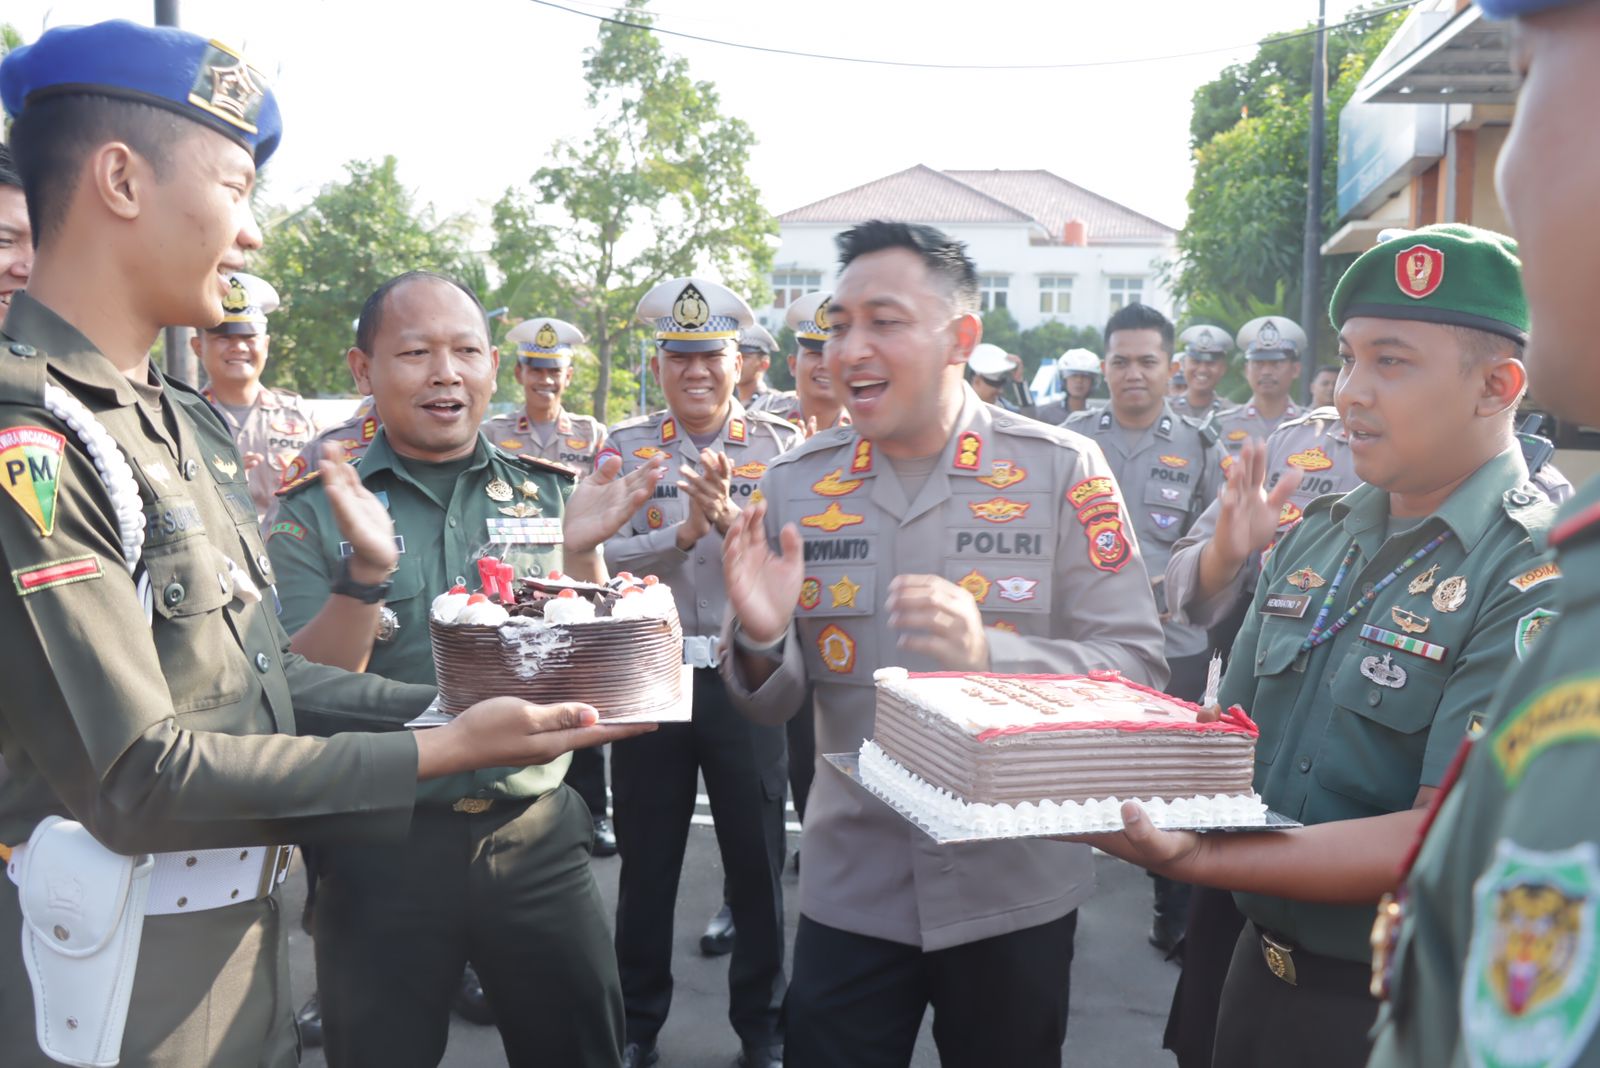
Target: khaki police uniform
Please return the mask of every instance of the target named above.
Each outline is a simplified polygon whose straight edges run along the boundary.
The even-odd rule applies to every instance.
[[[1306,410],[1290,400],[1282,414],[1275,418],[1267,418],[1252,402],[1219,412],[1215,419],[1224,446],[1232,453],[1236,453],[1248,439],[1266,440],[1274,430],[1285,422],[1299,418]]]
[[[798,396],[792,391],[784,391],[773,388],[763,376],[757,383],[755,391],[746,407],[748,412],[766,412],[778,414],[780,418],[790,418],[782,412],[791,408],[798,409]]]
[[[327,1051],[333,1064],[435,1065],[446,1049],[451,997],[469,960],[483,983],[511,1063],[613,1064],[621,1057],[621,994],[599,894],[588,864],[592,827],[584,804],[561,783],[570,759],[566,754],[548,764],[516,770],[491,769],[429,783],[422,790],[409,836],[402,844],[319,848],[316,947]],[[416,474],[424,465],[398,457],[381,426],[357,467],[364,486],[386,505],[400,552],[367,671],[373,675],[431,685],[435,682],[428,621],[432,599],[463,579],[476,586],[476,560],[487,548],[525,574],[542,575],[562,566],[560,517],[574,484],[569,470],[534,457],[498,450],[481,434],[470,462],[442,499]],[[313,476],[286,493],[268,545],[278,572],[285,628],[298,631],[323,609],[349,547],[338,528],[322,480]]]
[[[363,456],[377,433],[380,424],[372,396],[364,396],[351,415],[341,422],[322,429],[303,447],[286,468],[282,477],[283,481],[262,521],[265,537],[270,537],[272,524],[281,505],[281,490],[291,488],[307,477],[316,473],[326,444],[335,443],[342,448],[347,462],[354,462]]]
[[[742,677],[737,656],[723,661],[730,691],[742,711],[757,722],[779,724],[796,712],[813,684],[817,752],[853,753],[873,734],[875,669],[939,670],[932,658],[901,651],[884,605],[896,574],[939,574],[972,593],[985,622],[993,671],[1071,673],[1113,668],[1140,684],[1160,686],[1166,679],[1160,627],[1129,515],[1103,454],[1091,440],[984,405],[968,387],[951,437],[919,492],[910,500],[893,464],[850,426],[823,431],[770,467],[762,484],[770,537],[792,522],[804,540],[805,575],[796,615],[774,674],[753,691]],[[839,989],[880,949],[910,956],[910,968],[934,950],[969,954],[974,967],[971,997],[934,1000],[965,1044],[990,1050],[993,1064],[1058,1056],[1064,1032],[1072,914],[1093,892],[1092,857],[1086,848],[1028,840],[942,846],[832,769],[818,766],[803,832],[800,901],[802,916],[788,1015],[790,1056],[794,1063],[857,1063],[866,1034],[905,1042],[883,1001]],[[906,991],[883,991],[893,1004],[912,998],[911,1034],[928,999],[912,973]],[[985,953],[1003,941],[1027,955],[1029,942],[1044,947],[1051,960],[1023,968],[1018,957]]]
[[[1158,610],[1168,613],[1163,579],[1172,548],[1216,496],[1222,480],[1222,454],[1214,428],[1207,422],[1194,423],[1176,415],[1168,404],[1156,420],[1131,445],[1109,407],[1096,412],[1080,412],[1069,418],[1064,427],[1094,439],[1101,447],[1121,489],[1156,592]],[[1170,681],[1178,686],[1170,691],[1189,700],[1197,699],[1204,686],[1207,646],[1204,628],[1175,620],[1164,623],[1166,657],[1171,668],[1174,661],[1197,658],[1199,689],[1192,671]]]
[[[1538,561],[1508,582],[1523,594],[1547,594],[1517,617],[1515,631],[1498,651],[1501,668],[1510,670],[1467,754],[1459,779],[1442,799],[1397,903],[1384,902],[1374,934],[1374,978],[1388,989],[1370,1063],[1375,1068],[1521,1064],[1600,1065],[1600,996],[1593,935],[1600,903],[1600,866],[1591,798],[1600,756],[1594,724],[1600,720],[1600,673],[1596,672],[1593,641],[1597,619],[1592,577],[1600,567],[1600,485],[1590,484],[1561,511],[1550,535],[1555,559]]]
[[[534,423],[523,410],[493,416],[483,422],[482,431],[496,447],[509,452],[536,457],[560,463],[572,468],[581,477],[593,470],[597,453],[603,448],[606,438],[606,427],[593,417],[568,412],[564,408],[559,411],[556,419],[546,423]]]
[[[316,665],[292,654],[273,609],[276,572],[263,547],[242,462],[228,431],[200,395],[152,371],[150,384],[134,384],[53,311],[19,292],[5,321],[0,349],[0,440],[14,436],[1,455],[24,458],[24,470],[5,465],[7,494],[0,501],[0,554],[11,577],[0,597],[0,663],[9,689],[0,704],[0,841],[17,845],[48,814],[80,820],[104,845],[126,854],[233,847],[287,861],[287,853],[259,847],[294,841],[397,840],[406,833],[415,794],[416,744],[405,732],[345,734],[325,739],[291,737],[377,722],[397,728],[431,700],[432,687],[403,685]],[[237,905],[147,918],[122,1053],[124,1064],[294,1064],[297,1051],[287,987],[285,924],[271,870],[244,890]],[[77,433],[44,406],[46,382],[59,386],[88,407],[125,455],[146,528],[137,577],[149,580],[150,617],[123,561],[116,511]],[[49,1064],[34,1046],[32,1000],[16,937],[0,942],[0,1021],[8,1037],[6,1065]],[[0,931],[20,929],[16,889],[0,879]]]
[[[216,408],[230,431],[241,454],[257,453],[264,459],[247,473],[247,480],[258,515],[265,517],[271,508],[276,491],[293,478],[290,473],[296,459],[317,434],[317,422],[297,392],[262,386],[242,421],[207,388],[201,392]]]
[[[1196,409],[1189,401],[1186,393],[1168,398],[1168,404],[1176,415],[1198,420],[1208,417],[1216,417],[1233,410],[1235,406],[1220,396],[1214,396],[1210,404],[1202,409]]]
[[[685,553],[676,546],[677,527],[688,515],[689,503],[669,477],[604,549],[610,568],[657,576],[673,590],[686,642],[686,662],[694,665],[694,719],[613,745],[611,762],[614,820],[623,863],[619,893],[616,945],[627,1011],[627,1041],[652,1048],[671,1004],[674,902],[697,791],[696,775],[703,776],[716,829],[737,936],[729,967],[730,1021],[746,1047],[770,1047],[782,1041],[778,1014],[784,995],[781,872],[783,860],[786,766],[783,730],[749,723],[732,708],[715,668],[719,635],[726,611],[721,536],[714,528]],[[734,397],[727,420],[709,447],[726,455],[733,466],[729,497],[746,506],[770,465],[799,442],[797,429],[773,415],[747,412]],[[671,472],[683,465],[699,469],[699,449],[668,410],[614,425],[603,453],[620,455],[624,474],[664,452]]]
[[[1221,704],[1244,706],[1259,722],[1255,786],[1270,808],[1308,824],[1367,817],[1409,809],[1420,787],[1439,785],[1462,736],[1501,680],[1522,619],[1549,603],[1551,589],[1515,582],[1541,560],[1539,542],[1554,509],[1529,480],[1520,452],[1513,447],[1486,462],[1422,523],[1396,530],[1389,516],[1387,493],[1364,484],[1339,499],[1320,497],[1270,554],[1220,692]],[[1310,1064],[1361,1064],[1376,1004],[1366,993],[1372,908],[1301,903],[1254,894],[1234,895],[1249,922],[1239,938],[1223,992],[1214,1057],[1219,1065],[1275,1064],[1292,1042]],[[1354,546],[1355,558],[1330,607],[1330,621],[1441,534],[1451,535],[1384,588],[1354,622],[1308,653],[1301,649],[1345,554]]]

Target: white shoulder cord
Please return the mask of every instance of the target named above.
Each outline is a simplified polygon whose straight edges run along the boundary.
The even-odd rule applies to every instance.
[[[140,556],[145,537],[145,518],[132,468],[112,436],[98,420],[77,398],[52,382],[45,385],[45,407],[67,425],[83,443],[115,508],[125,566],[134,577],[147,622],[153,620],[153,595],[148,570],[140,566]]]

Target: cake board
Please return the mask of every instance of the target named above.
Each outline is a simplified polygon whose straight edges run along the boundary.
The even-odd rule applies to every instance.
[[[601,726],[646,723],[688,723],[692,718],[694,686],[693,667],[684,663],[680,668],[682,675],[680,687],[680,699],[670,707],[653,711],[601,719],[597,725]],[[439,726],[451,721],[454,716],[442,710],[437,696],[426,710],[404,725],[410,729],[422,729]]]
[[[1081,827],[1069,830],[1056,829],[1024,832],[1013,827],[991,829],[986,833],[976,833],[969,827],[942,819],[926,809],[915,809],[901,797],[891,796],[876,785],[863,780],[860,769],[861,755],[857,753],[824,754],[824,759],[842,774],[878,798],[941,845],[971,842],[1117,832],[1123,829],[1120,813],[1120,802],[1113,804],[1100,803],[1102,810],[1095,813]],[[1163,810],[1162,804],[1140,801],[1153,824],[1161,829],[1227,833],[1231,832],[1287,829],[1301,826],[1300,822],[1266,809],[1260,822],[1219,825],[1187,822]],[[933,791],[932,787],[916,779],[925,790]]]

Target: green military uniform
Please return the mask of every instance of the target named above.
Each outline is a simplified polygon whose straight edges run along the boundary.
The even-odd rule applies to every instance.
[[[592,826],[586,808],[562,783],[569,755],[542,766],[481,771],[428,783],[405,844],[320,850],[316,948],[327,1046],[335,1063],[432,1064],[444,1053],[450,1002],[464,963],[470,959],[485,985],[512,1063],[611,1064],[621,1058],[622,996],[599,893],[588,865]],[[561,515],[574,484],[570,471],[539,459],[501,452],[479,434],[475,451],[451,482],[433,476],[439,466],[400,458],[381,427],[357,467],[364,486],[387,505],[400,553],[367,671],[383,677],[432,684],[435,679],[428,620],[432,599],[456,583],[477,584],[475,561],[487,548],[524,574],[543,575],[562,566]],[[296,632],[323,609],[347,549],[320,479],[314,477],[285,494],[268,543],[279,578],[284,627]]]
[[[125,854],[403,836],[415,795],[416,745],[406,733],[345,734],[332,739],[290,738],[297,730],[329,734],[354,720],[396,728],[431,700],[431,688],[402,686],[313,664],[292,655],[272,609],[273,568],[261,544],[243,465],[228,432],[199,395],[152,370],[149,384],[134,384],[53,311],[19,292],[0,335],[0,446],[7,493],[0,501],[0,557],[11,578],[0,592],[0,656],[8,691],[0,703],[0,841],[16,845],[47,814],[79,819],[107,846]],[[121,1063],[293,1064],[296,1046],[287,994],[285,930],[275,894],[199,913],[148,917]],[[78,434],[45,406],[47,382],[86,405],[124,454],[146,527],[138,575],[148,575],[153,604],[149,621],[119,543],[117,512]],[[7,1065],[47,1064],[32,1047],[32,1001],[15,933],[20,923],[16,890],[0,882],[0,973],[0,1025],[8,1036]],[[252,602],[233,576],[243,574],[266,599]]]
[[[1591,796],[1600,754],[1600,671],[1596,670],[1591,637],[1600,617],[1588,577],[1600,570],[1600,484],[1592,483],[1563,509],[1550,535],[1557,559],[1537,562],[1509,580],[1512,588],[1548,594],[1518,618],[1498,657],[1502,668],[1520,663],[1500,689],[1458,782],[1442,801],[1401,896],[1403,918],[1387,970],[1382,959],[1394,931],[1385,915],[1373,937],[1383,949],[1374,967],[1389,980],[1390,997],[1380,1014],[1371,1066],[1600,1065],[1600,1002],[1595,935],[1600,904],[1600,869]]]

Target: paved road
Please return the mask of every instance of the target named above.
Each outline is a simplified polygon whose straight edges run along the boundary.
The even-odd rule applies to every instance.
[[[1160,1037],[1177,970],[1146,943],[1151,894],[1149,880],[1141,871],[1107,856],[1097,858],[1098,893],[1084,908],[1078,929],[1066,1063],[1069,1068],[1172,1068],[1174,1058],[1160,1048]],[[660,1037],[661,1068],[720,1068],[733,1062],[739,1045],[726,1020],[727,957],[708,959],[698,953],[699,932],[720,900],[722,869],[713,833],[702,816],[691,832],[678,901],[673,1011]],[[444,1068],[493,1068],[506,1064],[495,1030],[454,1019]],[[297,1005],[314,982],[309,939],[295,927],[291,935],[291,967]],[[612,858],[593,861],[609,913],[615,908],[618,860]],[[912,1063],[915,1068],[935,1068],[939,1062],[931,1034],[931,1014],[925,1021]],[[785,875],[786,917],[791,947],[796,920],[796,877],[792,870]],[[285,887],[289,915],[298,916],[304,890],[304,877],[297,869]],[[309,1068],[324,1068],[321,1051],[307,1051],[304,1063]]]

